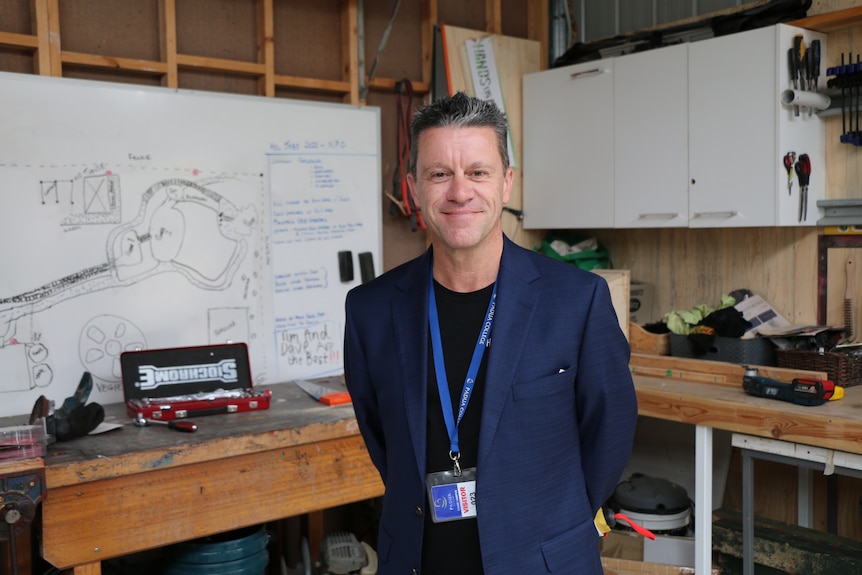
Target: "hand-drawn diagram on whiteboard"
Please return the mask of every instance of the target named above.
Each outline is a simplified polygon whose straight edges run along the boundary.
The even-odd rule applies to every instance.
[[[80,373],[59,373],[55,366],[76,365],[92,374],[100,392],[120,392],[120,353],[149,347],[148,338],[169,343],[160,333],[186,329],[200,343],[249,340],[260,335],[251,333],[249,317],[262,312],[259,284],[262,266],[260,255],[261,222],[258,208],[264,193],[262,176],[199,178],[197,182],[174,176],[157,180],[148,187],[123,186],[127,178],[134,184],[143,179],[96,164],[71,175],[72,167],[32,166],[25,168],[0,165],[0,181],[17,184],[17,192],[5,211],[23,223],[5,222],[9,229],[18,229],[19,247],[10,251],[9,257],[25,257],[32,271],[4,282],[6,288],[20,286],[13,294],[0,293],[0,359],[9,378],[0,392],[27,391],[36,388],[49,388],[56,378],[71,381]],[[176,304],[193,298],[205,315],[183,317]],[[56,338],[60,322],[78,339]],[[50,274],[61,266],[70,269],[72,273]],[[123,206],[131,216],[123,222]],[[231,202],[228,195],[241,199]]]
[[[255,386],[342,373],[343,296],[361,280],[339,275],[339,254],[369,254],[380,265],[380,209],[379,109],[299,102],[258,97],[235,97],[123,85],[0,73],[0,127],[7,136],[0,144],[0,416],[29,413],[40,394],[59,404],[73,392],[84,370],[94,375],[93,401],[108,403],[123,401],[119,357],[123,351],[247,342]]]

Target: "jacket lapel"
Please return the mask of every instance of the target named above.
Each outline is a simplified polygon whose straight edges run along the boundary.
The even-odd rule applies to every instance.
[[[539,290],[529,285],[540,275],[526,254],[506,238],[498,278],[497,306],[491,335],[481,427],[478,459],[480,466],[490,449],[504,407],[509,396],[517,366],[520,361],[527,341],[529,329],[540,297]]]
[[[397,377],[394,385],[401,386],[409,428],[410,438],[413,443],[417,466],[420,472],[424,474],[426,455],[426,429],[427,391],[425,383],[428,371],[427,336],[428,331],[427,298],[430,267],[430,250],[411,264],[412,269],[403,275],[397,286],[399,290],[392,302],[395,325],[397,357]]]

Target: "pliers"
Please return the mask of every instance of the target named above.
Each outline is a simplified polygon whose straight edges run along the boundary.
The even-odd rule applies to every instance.
[[[800,193],[798,219],[799,223],[807,220],[807,195],[811,171],[810,157],[806,154],[801,154],[795,164],[795,168],[799,182]]]

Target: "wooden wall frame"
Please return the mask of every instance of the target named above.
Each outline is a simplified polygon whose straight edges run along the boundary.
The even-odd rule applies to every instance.
[[[282,88],[340,95],[345,103],[360,104],[360,78],[359,45],[362,40],[358,22],[363,0],[339,0],[342,35],[342,60],[343,78],[336,80],[281,74],[275,72],[275,45],[274,0],[255,0],[257,11],[257,61],[244,61],[187,54],[178,51],[177,2],[183,0],[158,0],[160,48],[160,60],[141,59],[62,50],[60,27],[60,0],[30,0],[32,30],[30,34],[0,31],[0,46],[32,51],[36,73],[62,77],[64,64],[95,69],[124,71],[158,78],[164,87],[179,88],[179,71],[196,70],[253,77],[258,81],[260,95],[274,97],[277,88]],[[416,94],[427,94],[430,86],[433,45],[433,27],[438,21],[438,0],[421,0],[421,29],[422,78],[411,79]],[[547,60],[548,30],[548,0],[525,0],[528,38],[542,43],[543,62]],[[486,0],[485,5],[486,31],[499,34],[502,30],[503,0]],[[375,77],[370,83],[370,90],[392,91],[399,78]]]

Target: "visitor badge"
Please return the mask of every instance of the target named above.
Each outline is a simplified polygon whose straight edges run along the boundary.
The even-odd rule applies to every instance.
[[[473,518],[477,517],[476,495],[476,468],[462,469],[460,475],[456,476],[454,471],[446,471],[428,474],[426,478],[426,483],[429,500],[429,507],[432,515],[432,519],[435,523]]]

